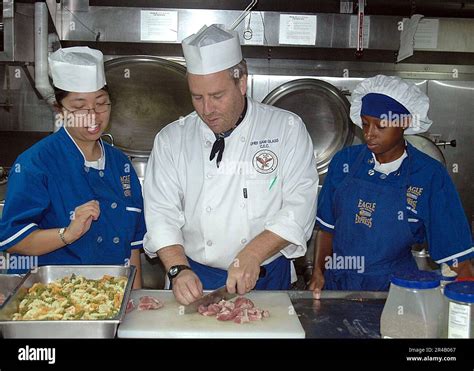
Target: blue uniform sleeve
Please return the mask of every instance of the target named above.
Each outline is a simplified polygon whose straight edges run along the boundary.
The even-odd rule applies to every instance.
[[[136,227],[135,234],[133,241],[131,242],[131,246],[132,250],[135,249],[139,249],[143,247],[143,242],[144,236],[146,232],[146,228],[144,216],[144,206],[142,192],[142,188],[138,178],[134,170],[132,170],[131,183],[132,181],[132,191],[134,195],[135,200],[134,201],[137,206],[141,211],[138,216]]]
[[[432,187],[430,191],[429,204],[429,214],[425,224],[428,244],[431,257],[439,264],[446,263],[450,265],[456,262],[460,262],[474,257],[474,249],[470,230],[459,196],[451,179],[444,168],[439,168],[431,183]]]
[[[14,246],[34,231],[40,228],[43,213],[47,210],[50,204],[50,199],[47,187],[47,180],[45,174],[34,170],[32,164],[18,160],[12,168],[9,175],[7,195],[0,225],[0,251],[6,250]]]
[[[327,175],[324,180],[324,184],[318,197],[318,202],[316,223],[322,230],[333,233],[334,231],[335,219],[333,210],[334,196],[337,187],[348,172],[349,165],[342,159],[346,157],[340,150],[333,158],[330,163]]]
[[[144,217],[144,213],[142,212],[139,217],[139,219],[137,225],[137,229],[136,229],[134,241],[132,241],[131,246],[132,250],[135,249],[139,249],[143,248],[143,242],[144,236],[146,232],[146,229]]]

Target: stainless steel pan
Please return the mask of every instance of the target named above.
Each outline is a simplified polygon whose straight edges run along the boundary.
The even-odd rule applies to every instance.
[[[446,161],[444,156],[442,152],[437,145],[433,141],[426,137],[416,134],[418,135],[405,135],[405,139],[416,148],[421,151],[435,159],[441,163],[446,167]]]
[[[264,98],[263,103],[269,104],[295,113],[303,120],[312,139],[319,173],[321,175],[326,173],[330,162],[335,153],[344,147],[351,144],[354,136],[353,125],[349,116],[350,104],[344,95],[334,86],[324,81],[316,79],[296,79],[283,84],[272,91]]]
[[[107,83],[111,95],[112,105],[111,117],[108,131],[113,137],[116,146],[132,157],[148,157],[152,149],[154,139],[157,133],[166,125],[194,111],[186,79],[186,68],[177,63],[151,56],[130,56],[110,60],[105,63],[105,68]]]
[[[4,338],[114,338],[118,327],[125,314],[136,271],[134,266],[127,267],[123,266],[84,266],[47,266],[39,267],[35,273],[31,272],[26,275],[17,287],[16,291],[5,303],[0,312],[0,330]],[[36,282],[47,283],[74,274],[81,275],[89,279],[99,279],[105,274],[113,276],[125,276],[129,278],[125,289],[120,311],[116,318],[108,320],[50,320],[14,321],[10,320],[12,314],[16,312],[24,291]]]

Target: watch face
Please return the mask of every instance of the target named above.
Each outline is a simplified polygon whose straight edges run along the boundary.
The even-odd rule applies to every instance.
[[[170,270],[170,275],[174,276],[175,275],[178,273],[178,267],[172,267]]]

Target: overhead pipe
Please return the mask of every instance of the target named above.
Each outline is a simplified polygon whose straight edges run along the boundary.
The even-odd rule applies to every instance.
[[[36,2],[35,5],[35,62],[35,87],[49,105],[53,106],[55,102],[54,90],[49,81],[48,72],[48,40],[51,44],[54,39],[52,36],[48,36],[48,11],[46,3],[42,2]]]

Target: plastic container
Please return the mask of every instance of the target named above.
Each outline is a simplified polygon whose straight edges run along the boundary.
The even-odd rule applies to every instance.
[[[440,289],[440,276],[434,272],[416,271],[395,273],[392,277],[388,297],[383,310],[381,318],[381,334],[383,338],[437,338],[441,337],[443,333],[444,303],[443,296]]]
[[[448,309],[447,334],[448,338],[474,338],[474,326],[473,322],[474,312],[474,281],[461,281],[448,284],[445,288],[444,294],[448,301]]]

